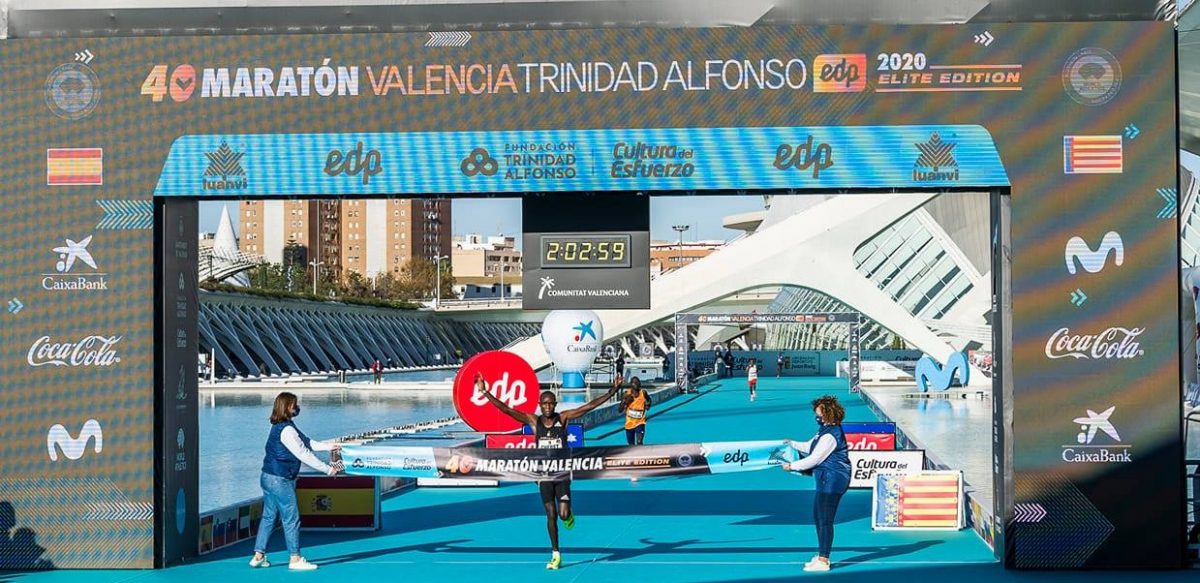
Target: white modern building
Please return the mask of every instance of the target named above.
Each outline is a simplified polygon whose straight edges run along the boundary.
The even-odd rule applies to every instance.
[[[651,281],[651,309],[598,311],[608,339],[671,322],[675,313],[691,311],[725,311],[729,308],[705,306],[740,293],[762,289],[780,289],[769,309],[778,312],[821,312],[851,310],[860,312],[867,322],[863,339],[864,348],[885,348],[899,342],[943,360],[953,351],[991,348],[991,275],[990,194],[982,193],[922,193],[773,196],[761,220],[743,221],[754,229],[716,252]],[[845,348],[848,343],[845,326],[775,325],[766,329],[769,348]],[[538,338],[528,339],[511,348],[538,368],[551,364]],[[697,347],[739,334],[734,328],[701,327],[695,339]]]

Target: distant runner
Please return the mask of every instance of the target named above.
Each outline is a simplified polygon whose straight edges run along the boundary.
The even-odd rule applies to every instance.
[[[777,378],[781,378],[781,374],[784,367],[784,358],[782,350],[777,357]]]
[[[553,391],[543,391],[539,398],[540,416],[515,410],[497,398],[486,388],[486,384],[476,383],[476,390],[501,411],[519,422],[533,427],[538,448],[549,449],[561,449],[566,447],[568,421],[581,417],[610,399],[621,386],[624,378],[618,375],[612,388],[605,394],[577,408],[556,413],[557,399]],[[570,498],[570,478],[559,480],[538,481],[541,498],[547,518],[547,528],[552,548],[552,559],[546,564],[547,569],[555,570],[561,566],[561,556],[559,550],[557,520],[561,517],[565,528],[572,529],[575,523],[575,516],[572,512]]]
[[[755,359],[751,358],[747,367],[747,377],[750,394],[750,400],[754,402],[756,395],[756,388],[758,377],[758,367]]]
[[[632,377],[630,387],[623,396],[619,409],[625,413],[625,431],[628,445],[642,445],[644,441],[648,411],[651,405],[651,400],[648,392],[642,387],[639,377]]]

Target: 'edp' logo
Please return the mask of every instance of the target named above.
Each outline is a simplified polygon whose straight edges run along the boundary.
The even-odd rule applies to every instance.
[[[794,147],[790,144],[782,144],[777,147],[773,164],[777,169],[787,171],[790,167],[804,172],[811,167],[813,179],[818,178],[821,171],[829,168],[835,164],[832,158],[832,147],[825,143],[815,143],[813,136],[809,135],[806,141]]]
[[[364,146],[362,142],[358,142],[356,148],[343,153],[339,150],[332,150],[327,155],[324,171],[328,176],[338,176],[344,174],[351,176],[361,175],[362,184],[367,186],[372,177],[382,172],[382,158],[380,152],[374,149],[368,150],[364,153]]]
[[[729,464],[736,463],[740,466],[745,464],[750,458],[748,453],[739,449],[733,452],[723,455],[723,462]]]
[[[828,54],[816,56],[813,69],[815,74],[814,85],[814,93],[831,93],[860,92],[865,89],[866,81],[863,73],[866,69],[866,54]]]

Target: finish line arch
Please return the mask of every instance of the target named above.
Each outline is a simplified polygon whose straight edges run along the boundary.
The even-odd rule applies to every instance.
[[[842,323],[849,327],[848,364],[850,391],[854,393],[859,392],[861,387],[859,369],[860,350],[859,333],[862,320],[861,314],[853,312],[819,313],[770,313],[764,314],[740,312],[708,313],[692,313],[677,313],[675,321],[676,384],[686,391],[691,389],[688,374],[688,326],[696,325],[812,324]]]
[[[30,528],[55,567],[161,567],[197,554],[196,319],[197,199],[439,197],[624,192],[673,194],[1006,190],[1010,197],[994,197],[992,241],[1012,273],[993,273],[1000,351],[1000,376],[1012,398],[993,434],[1004,498],[997,503],[997,551],[1011,568],[1176,567],[1184,558],[1177,218],[1158,193],[1176,188],[1175,32],[1170,22],[990,24],[991,45],[975,44],[976,26],[840,26],[785,28],[480,32],[464,47],[427,47],[424,34],[385,34],[99,39],[89,45],[97,59],[84,65],[57,39],[0,42],[9,98],[0,103],[0,133],[13,154],[2,168],[12,229],[0,242],[0,292],[10,299],[0,397],[8,452],[0,460],[0,501],[12,504],[17,528]],[[1128,462],[1109,464],[1063,459],[1062,447],[1075,441],[1079,414],[1111,408],[1122,440],[1104,445],[1132,452]],[[69,274],[104,284],[54,287],[57,246],[87,238],[98,268]],[[690,311],[686,290],[663,290],[647,314],[604,313],[606,329],[619,330],[642,318]],[[85,426],[105,444],[74,459],[47,455],[47,439],[74,445]],[[355,150],[379,155],[370,173],[332,162]],[[581,81],[602,57],[615,71],[611,84]],[[111,521],[83,521],[94,503],[120,504]],[[1013,503],[1041,505],[1048,514],[1034,523],[1013,514]],[[747,248],[735,251],[743,269],[770,269]],[[1059,534],[1081,522],[1106,525],[1065,541]],[[1149,489],[1157,495],[1132,513],[1127,503]],[[47,488],[74,493],[65,501],[46,496]],[[1091,298],[1083,306],[1070,303],[1075,289]],[[536,361],[537,349],[518,346],[513,351]],[[673,155],[653,159],[638,144]],[[838,65],[857,76],[832,76]]]

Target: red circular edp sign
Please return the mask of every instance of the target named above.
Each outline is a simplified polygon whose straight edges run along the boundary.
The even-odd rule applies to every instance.
[[[476,393],[473,382],[477,373],[482,373],[490,392],[507,405],[521,412],[536,413],[540,387],[535,372],[527,362],[513,353],[502,351],[488,351],[476,355],[468,360],[459,370],[455,378],[453,390],[453,401],[459,416],[474,430],[484,432],[502,432],[518,429],[523,425],[502,412],[483,396]]]

